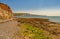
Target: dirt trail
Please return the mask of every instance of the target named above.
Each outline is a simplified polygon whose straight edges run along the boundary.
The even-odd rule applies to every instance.
[[[0,39],[22,39],[22,37],[18,36],[17,33],[21,35],[21,34],[17,32],[20,32],[20,28],[17,26],[18,22],[13,20],[9,20],[11,21],[5,21],[7,22],[0,23]]]

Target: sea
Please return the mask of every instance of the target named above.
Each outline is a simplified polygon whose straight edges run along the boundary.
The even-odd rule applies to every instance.
[[[29,16],[25,15],[27,16],[17,16],[15,17],[22,18],[42,18],[49,19],[49,21],[53,22],[60,23],[60,16],[31,16],[27,15]]]

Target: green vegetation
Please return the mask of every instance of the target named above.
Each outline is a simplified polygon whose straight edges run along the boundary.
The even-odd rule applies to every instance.
[[[49,37],[44,35],[43,32],[43,31],[36,27],[33,27],[31,24],[27,23],[21,23],[21,25],[20,25],[22,29],[22,33],[25,38],[26,39],[53,39]]]

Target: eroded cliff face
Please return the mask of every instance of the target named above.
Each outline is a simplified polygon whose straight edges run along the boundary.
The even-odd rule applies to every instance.
[[[13,18],[13,14],[9,6],[5,5],[7,4],[0,3],[0,39],[22,39],[23,38],[20,33],[20,28],[18,26],[18,22],[12,19]]]
[[[9,6],[5,4],[1,3],[0,4],[0,19],[11,19],[13,16],[12,12]]]

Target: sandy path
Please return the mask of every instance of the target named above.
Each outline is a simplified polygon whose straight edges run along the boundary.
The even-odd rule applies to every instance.
[[[14,37],[15,35],[14,34],[18,32],[19,30],[20,32],[20,28],[16,25],[18,24],[16,21],[12,20],[11,21],[7,21],[2,23],[0,23],[0,39],[20,39],[21,37],[16,36],[16,38]]]

